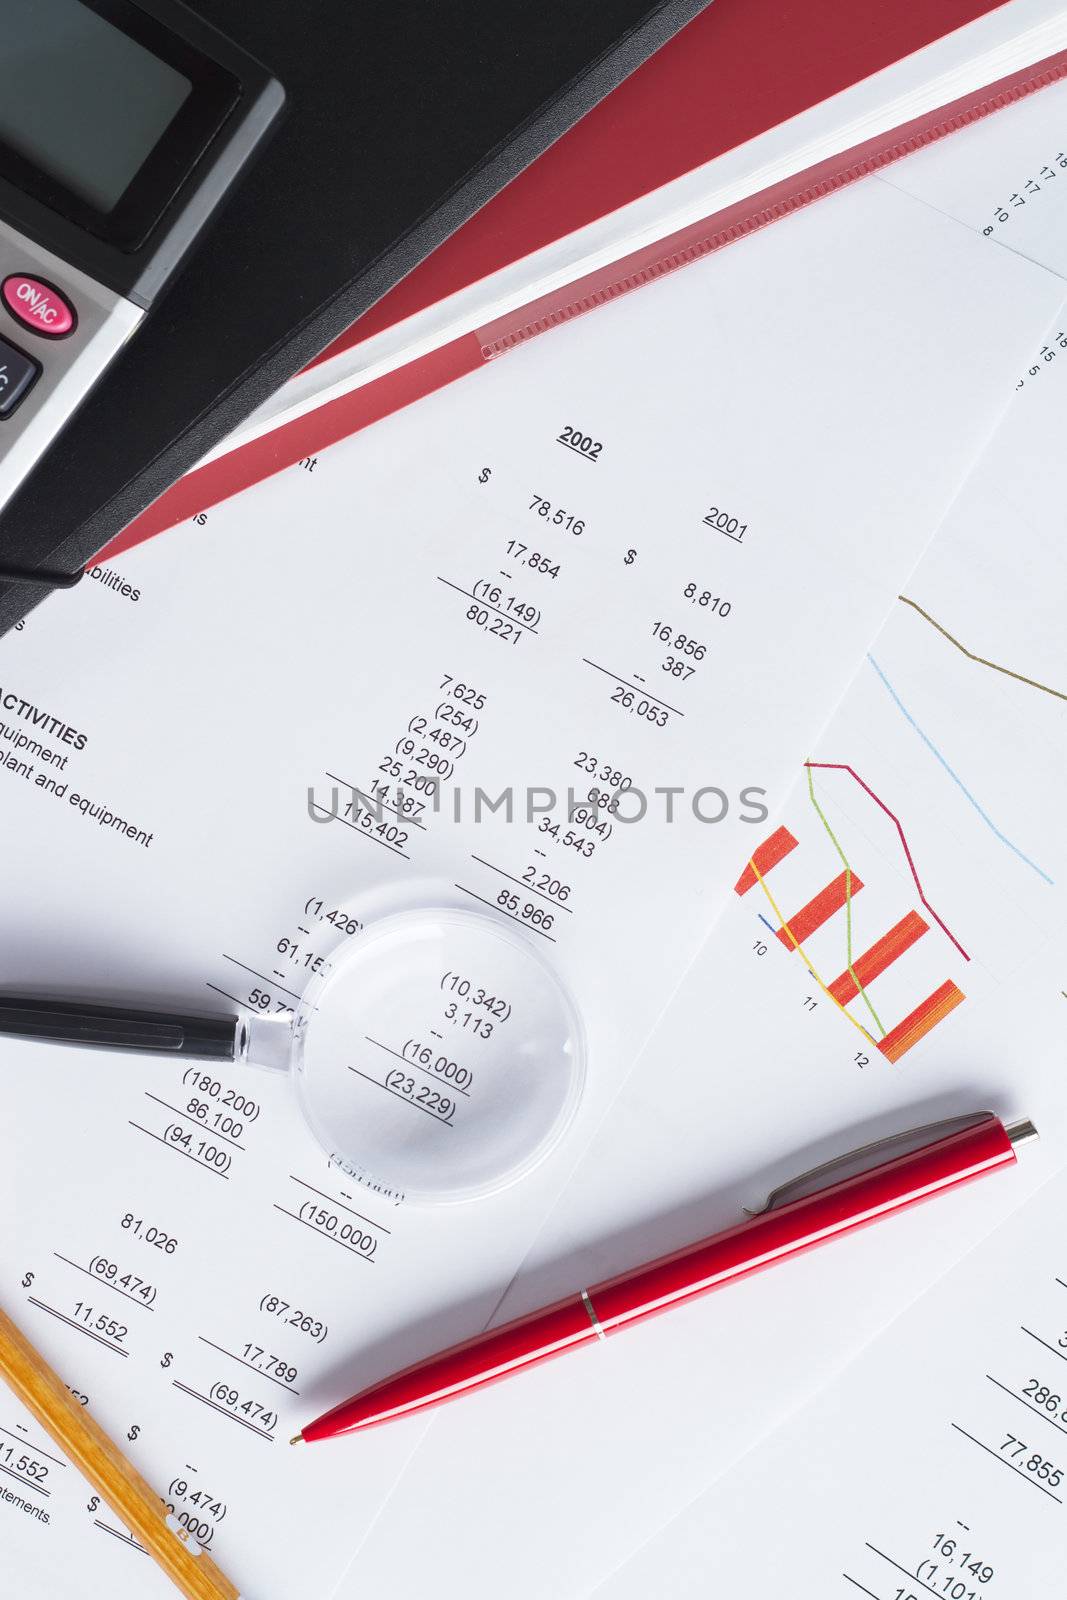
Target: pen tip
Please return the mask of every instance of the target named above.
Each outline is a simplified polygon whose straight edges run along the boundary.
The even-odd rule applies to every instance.
[[[289,1442],[290,1446],[292,1446],[304,1442],[304,1438],[302,1433],[299,1433],[292,1437]]]

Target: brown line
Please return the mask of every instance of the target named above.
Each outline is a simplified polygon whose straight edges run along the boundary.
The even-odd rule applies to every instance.
[[[968,659],[1057,698],[1067,701],[1067,694],[972,652],[917,603],[901,593],[899,600],[910,607],[921,616],[937,631]]]

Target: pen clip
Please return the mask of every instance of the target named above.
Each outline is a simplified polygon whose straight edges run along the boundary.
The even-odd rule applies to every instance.
[[[761,1215],[808,1194],[815,1193],[841,1178],[857,1176],[895,1155],[906,1154],[940,1138],[976,1125],[994,1116],[993,1112],[980,1112],[944,1119],[883,1137],[812,1168],[776,1187],[762,1206],[754,1208],[742,1207],[746,1216],[753,1217]],[[866,1159],[877,1153],[877,1160]]]

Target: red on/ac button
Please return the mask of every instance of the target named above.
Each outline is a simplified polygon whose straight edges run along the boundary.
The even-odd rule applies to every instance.
[[[25,328],[46,338],[60,338],[70,333],[76,325],[76,314],[73,307],[63,294],[52,285],[33,276],[22,274],[11,274],[0,285],[0,296],[9,313]]]

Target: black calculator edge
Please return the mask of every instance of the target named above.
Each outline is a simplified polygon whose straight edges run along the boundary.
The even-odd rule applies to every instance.
[[[76,576],[109,541],[286,380],[305,365],[466,220],[705,7],[709,0],[661,0],[531,115],[521,128],[455,183],[442,203],[407,229],[354,279],[314,309],[287,335],[207,401],[204,409],[130,475],[114,477],[96,508],[66,533],[74,510],[84,507],[82,486],[67,473],[50,480],[51,450],[0,514],[0,561],[8,571],[48,571]],[[51,592],[39,582],[0,582],[0,636],[9,630]]]

